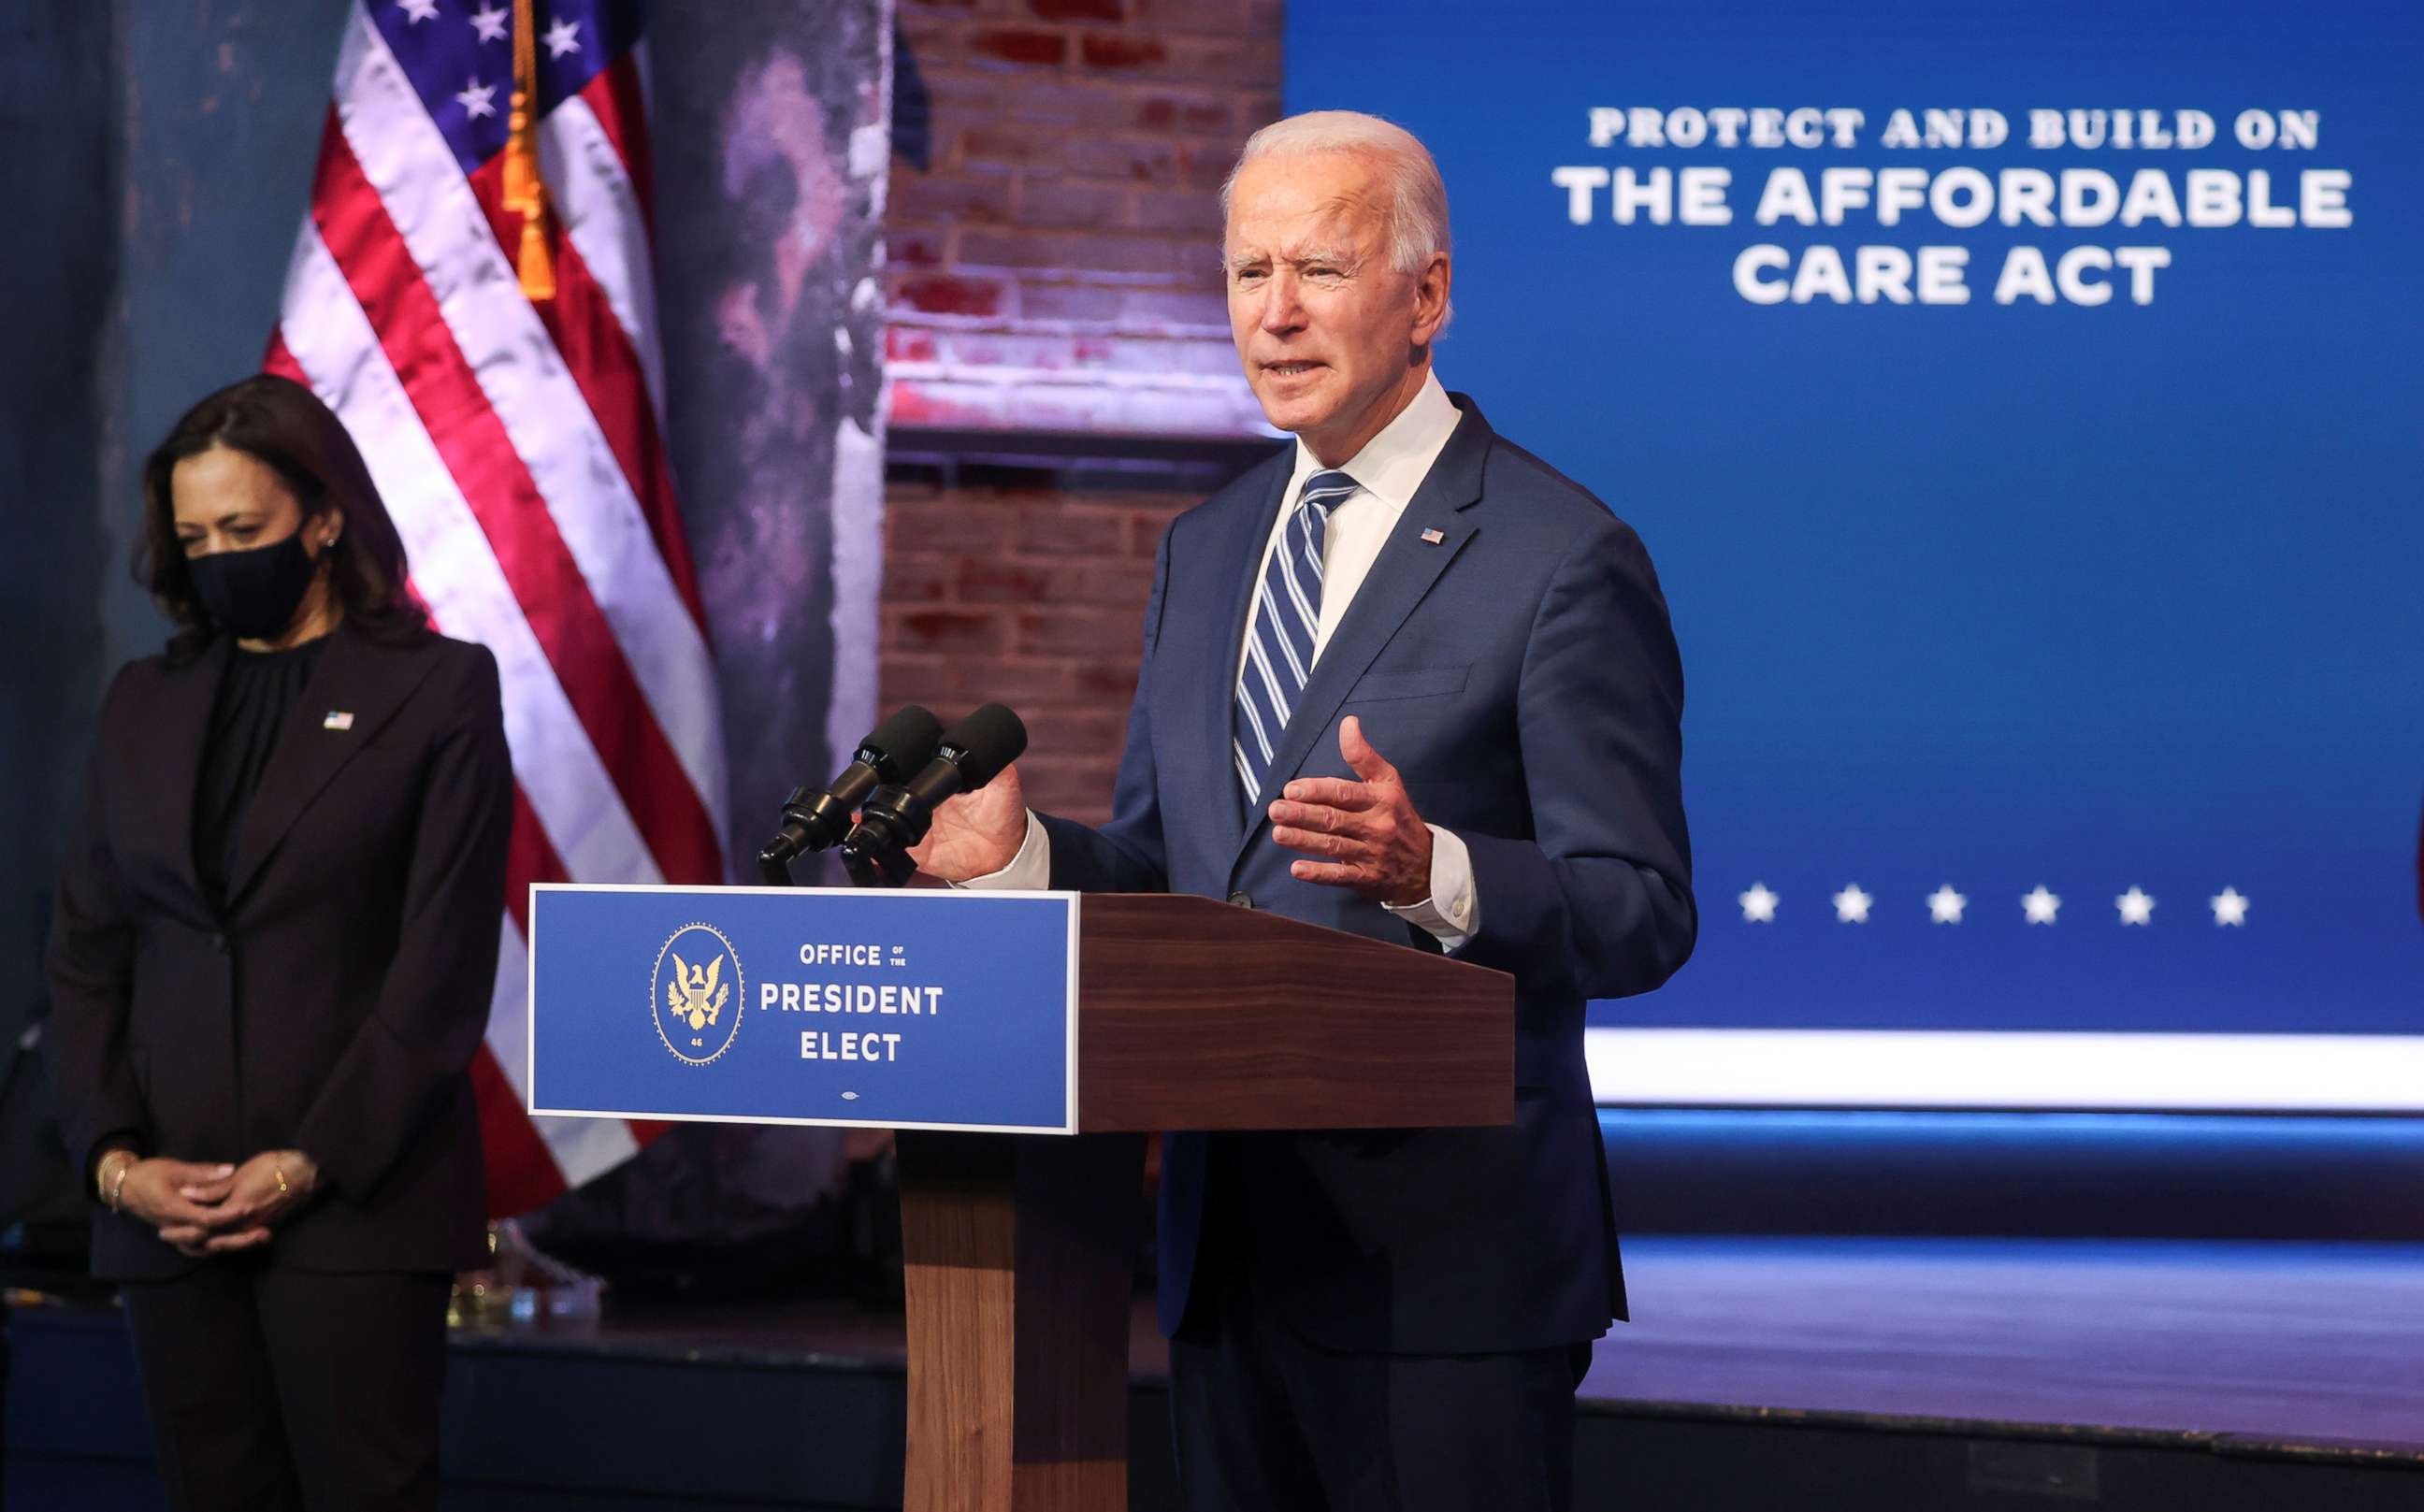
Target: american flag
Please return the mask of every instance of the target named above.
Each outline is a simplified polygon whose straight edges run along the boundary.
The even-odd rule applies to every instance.
[[[267,368],[311,385],[357,439],[409,550],[415,588],[443,633],[486,645],[499,659],[517,788],[504,933],[485,1049],[474,1066],[494,1214],[521,1212],[613,1167],[654,1135],[652,1126],[589,1120],[533,1120],[524,1110],[527,889],[532,882],[721,882],[725,771],[716,692],[701,602],[666,459],[658,326],[652,290],[649,161],[637,0],[360,0],[348,13],[310,206],[291,263]]]

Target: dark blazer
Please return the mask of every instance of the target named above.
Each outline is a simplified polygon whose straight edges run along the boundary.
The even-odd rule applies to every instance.
[[[1353,776],[1338,754],[1338,723],[1355,713],[1376,749],[1398,768],[1424,820],[1457,834],[1470,849],[1481,927],[1459,958],[1512,973],[1518,980],[1515,1119],[1510,1127],[1242,1136],[1231,1146],[1245,1234],[1226,1236],[1268,1308],[1317,1345],[1380,1352],[1472,1353],[1543,1346],[1596,1337],[1624,1308],[1613,1216],[1583,1050],[1585,1001],[1651,991],[1688,958],[1697,930],[1680,784],[1682,676],[1665,601],[1640,540],[1590,494],[1493,433],[1470,399],[1452,395],[1464,415],[1326,646],[1275,756],[1271,788],[1298,775]],[[1260,809],[1245,823],[1230,754],[1236,661],[1260,556],[1293,464],[1285,450],[1173,522],[1161,543],[1144,624],[1144,653],[1109,823],[1099,830],[1046,816],[1054,888],[1249,896],[1253,906],[1366,936],[1436,949],[1429,938],[1355,893],[1295,881]],[[1170,1138],[1160,1195],[1161,1325],[1173,1331],[1184,1317],[1200,1246],[1209,1145],[1202,1134]]]
[[[382,645],[340,627],[287,717],[238,836],[224,915],[213,915],[195,875],[193,814],[205,731],[231,643],[223,637],[183,666],[151,657],[122,668],[104,702],[83,811],[62,875],[50,949],[54,1071],[70,1146],[90,1165],[100,1140],[123,1133],[151,1154],[199,1161],[240,1161],[268,1148],[300,1148],[322,1167],[324,1191],[274,1233],[270,1263],[330,1271],[454,1270],[480,1262],[484,1249],[483,1162],[468,1067],[483,1039],[493,992],[513,796],[495,662],[487,649],[430,635],[406,646]],[[97,1211],[92,1268],[106,1279],[165,1279],[193,1265],[138,1220]],[[329,713],[350,713],[349,728],[330,728]]]

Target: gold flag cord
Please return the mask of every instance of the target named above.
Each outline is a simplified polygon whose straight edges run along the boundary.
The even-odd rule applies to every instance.
[[[532,300],[551,299],[555,294],[555,280],[546,232],[549,202],[536,154],[536,41],[534,0],[514,0],[514,85],[509,116],[509,139],[504,152],[503,206],[521,215],[521,223],[517,269],[521,291]]]

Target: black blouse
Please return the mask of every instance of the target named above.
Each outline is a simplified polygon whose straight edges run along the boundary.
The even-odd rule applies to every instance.
[[[235,848],[244,819],[272,755],[280,725],[306,685],[328,640],[325,635],[284,651],[255,653],[234,648],[217,691],[205,740],[195,806],[194,857],[203,895],[215,912],[224,911],[226,884],[233,869]]]

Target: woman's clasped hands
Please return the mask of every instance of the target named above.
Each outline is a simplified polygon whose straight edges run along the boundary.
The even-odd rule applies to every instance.
[[[199,1163],[160,1157],[133,1160],[122,1173],[104,1171],[104,1197],[111,1205],[157,1230],[161,1239],[189,1257],[200,1258],[255,1249],[269,1242],[274,1227],[303,1206],[319,1186],[319,1168],[307,1154],[295,1150],[265,1151],[238,1165]]]

